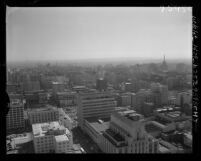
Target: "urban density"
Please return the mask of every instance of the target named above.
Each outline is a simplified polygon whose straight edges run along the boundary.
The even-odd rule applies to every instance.
[[[49,154],[77,154],[100,153],[105,154],[109,153],[118,154],[161,154],[192,153],[192,108],[194,107],[192,99],[192,7],[182,7],[185,12],[159,7],[27,7],[7,7],[6,8],[6,92],[8,100],[8,112],[6,116],[6,142],[7,154],[21,154],[31,153],[38,154],[42,153]]]
[[[109,153],[188,153],[192,152],[192,76],[191,65],[183,63],[172,64],[170,68],[164,57],[161,63],[140,64],[132,65],[115,65],[81,66],[72,65],[66,66],[61,66],[54,64],[37,65],[30,68],[26,66],[9,66],[7,73],[7,90],[10,100],[10,109],[7,115],[7,153]]]

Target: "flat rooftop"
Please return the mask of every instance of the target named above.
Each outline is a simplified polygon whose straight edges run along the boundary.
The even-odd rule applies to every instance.
[[[108,129],[109,128],[109,124],[110,118],[101,118],[91,117],[86,119],[90,126],[98,133],[100,133]]]
[[[55,138],[56,142],[60,142],[69,141],[68,137],[65,135],[59,135],[55,136]]]
[[[41,123],[33,124],[32,127],[34,137],[39,137],[44,136],[49,134],[49,132],[57,131],[60,130],[58,131],[62,130],[66,130],[66,128],[62,125],[58,124],[60,123],[56,121],[55,122]]]
[[[57,107],[49,105],[45,105],[45,106],[37,108],[30,108],[26,111],[31,112],[36,112],[49,111],[57,111]]]

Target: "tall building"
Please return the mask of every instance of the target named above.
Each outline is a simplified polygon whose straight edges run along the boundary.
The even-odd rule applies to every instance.
[[[49,105],[47,105],[47,107],[40,108],[34,109],[29,109],[28,112],[28,117],[30,121],[31,124],[40,123],[47,122],[58,121],[59,119],[59,113],[57,108]]]
[[[84,119],[88,118],[89,117],[110,117],[111,113],[114,112],[116,104],[116,102],[113,95],[108,92],[103,92],[91,91],[93,92],[79,93],[78,96],[78,109],[77,113],[78,117],[78,122],[79,126],[83,129]]]
[[[177,94],[176,101],[176,105],[181,106],[185,104],[191,104],[192,102],[192,93],[186,92],[181,92]]]
[[[165,59],[165,54],[164,57],[163,61],[161,65],[161,70],[164,71],[168,71],[168,66]]]
[[[23,101],[20,97],[22,96],[17,95],[13,96],[15,95],[9,95],[10,99],[10,109],[6,117],[6,124],[7,130],[14,130],[19,128],[23,128],[25,127],[24,112],[24,106]]]
[[[35,153],[68,153],[72,148],[73,144],[72,133],[66,128],[58,122],[50,122],[46,123],[41,123],[33,124],[32,127],[33,133],[33,137],[34,147]]]
[[[100,78],[96,80],[96,89],[100,91],[105,91],[107,88],[107,81],[105,79],[101,78]]]
[[[148,134],[145,129],[145,125],[143,121],[143,116],[137,113],[133,110],[125,110],[127,111],[122,111],[116,112],[112,114],[111,119],[109,126],[109,128],[103,132],[99,147],[100,147],[103,152],[108,153],[157,153],[158,151],[158,141]]]
[[[164,105],[168,104],[168,87],[166,85],[162,85],[159,83],[152,83],[151,86],[152,96],[153,94],[155,104],[158,105],[164,104]]]

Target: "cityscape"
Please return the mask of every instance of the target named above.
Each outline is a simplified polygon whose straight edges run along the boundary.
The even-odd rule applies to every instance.
[[[6,90],[10,101],[8,114],[6,116],[6,142],[7,154],[38,154],[43,153],[50,154],[86,154],[90,153],[139,154],[165,154],[192,153],[192,46],[191,9],[186,7],[186,13],[175,13],[161,12],[160,7],[154,7],[138,9],[134,7],[129,8],[117,7],[99,8],[93,7],[67,8],[20,8],[10,7],[7,11],[7,79]]]

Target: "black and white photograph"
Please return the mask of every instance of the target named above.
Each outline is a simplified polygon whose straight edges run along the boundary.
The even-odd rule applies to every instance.
[[[6,154],[90,154],[95,153],[105,154],[109,153],[116,154],[193,154],[193,103],[192,98],[193,92],[192,88],[193,36],[193,7],[165,6],[149,7],[19,7],[6,6],[6,92],[9,100],[6,118]]]

